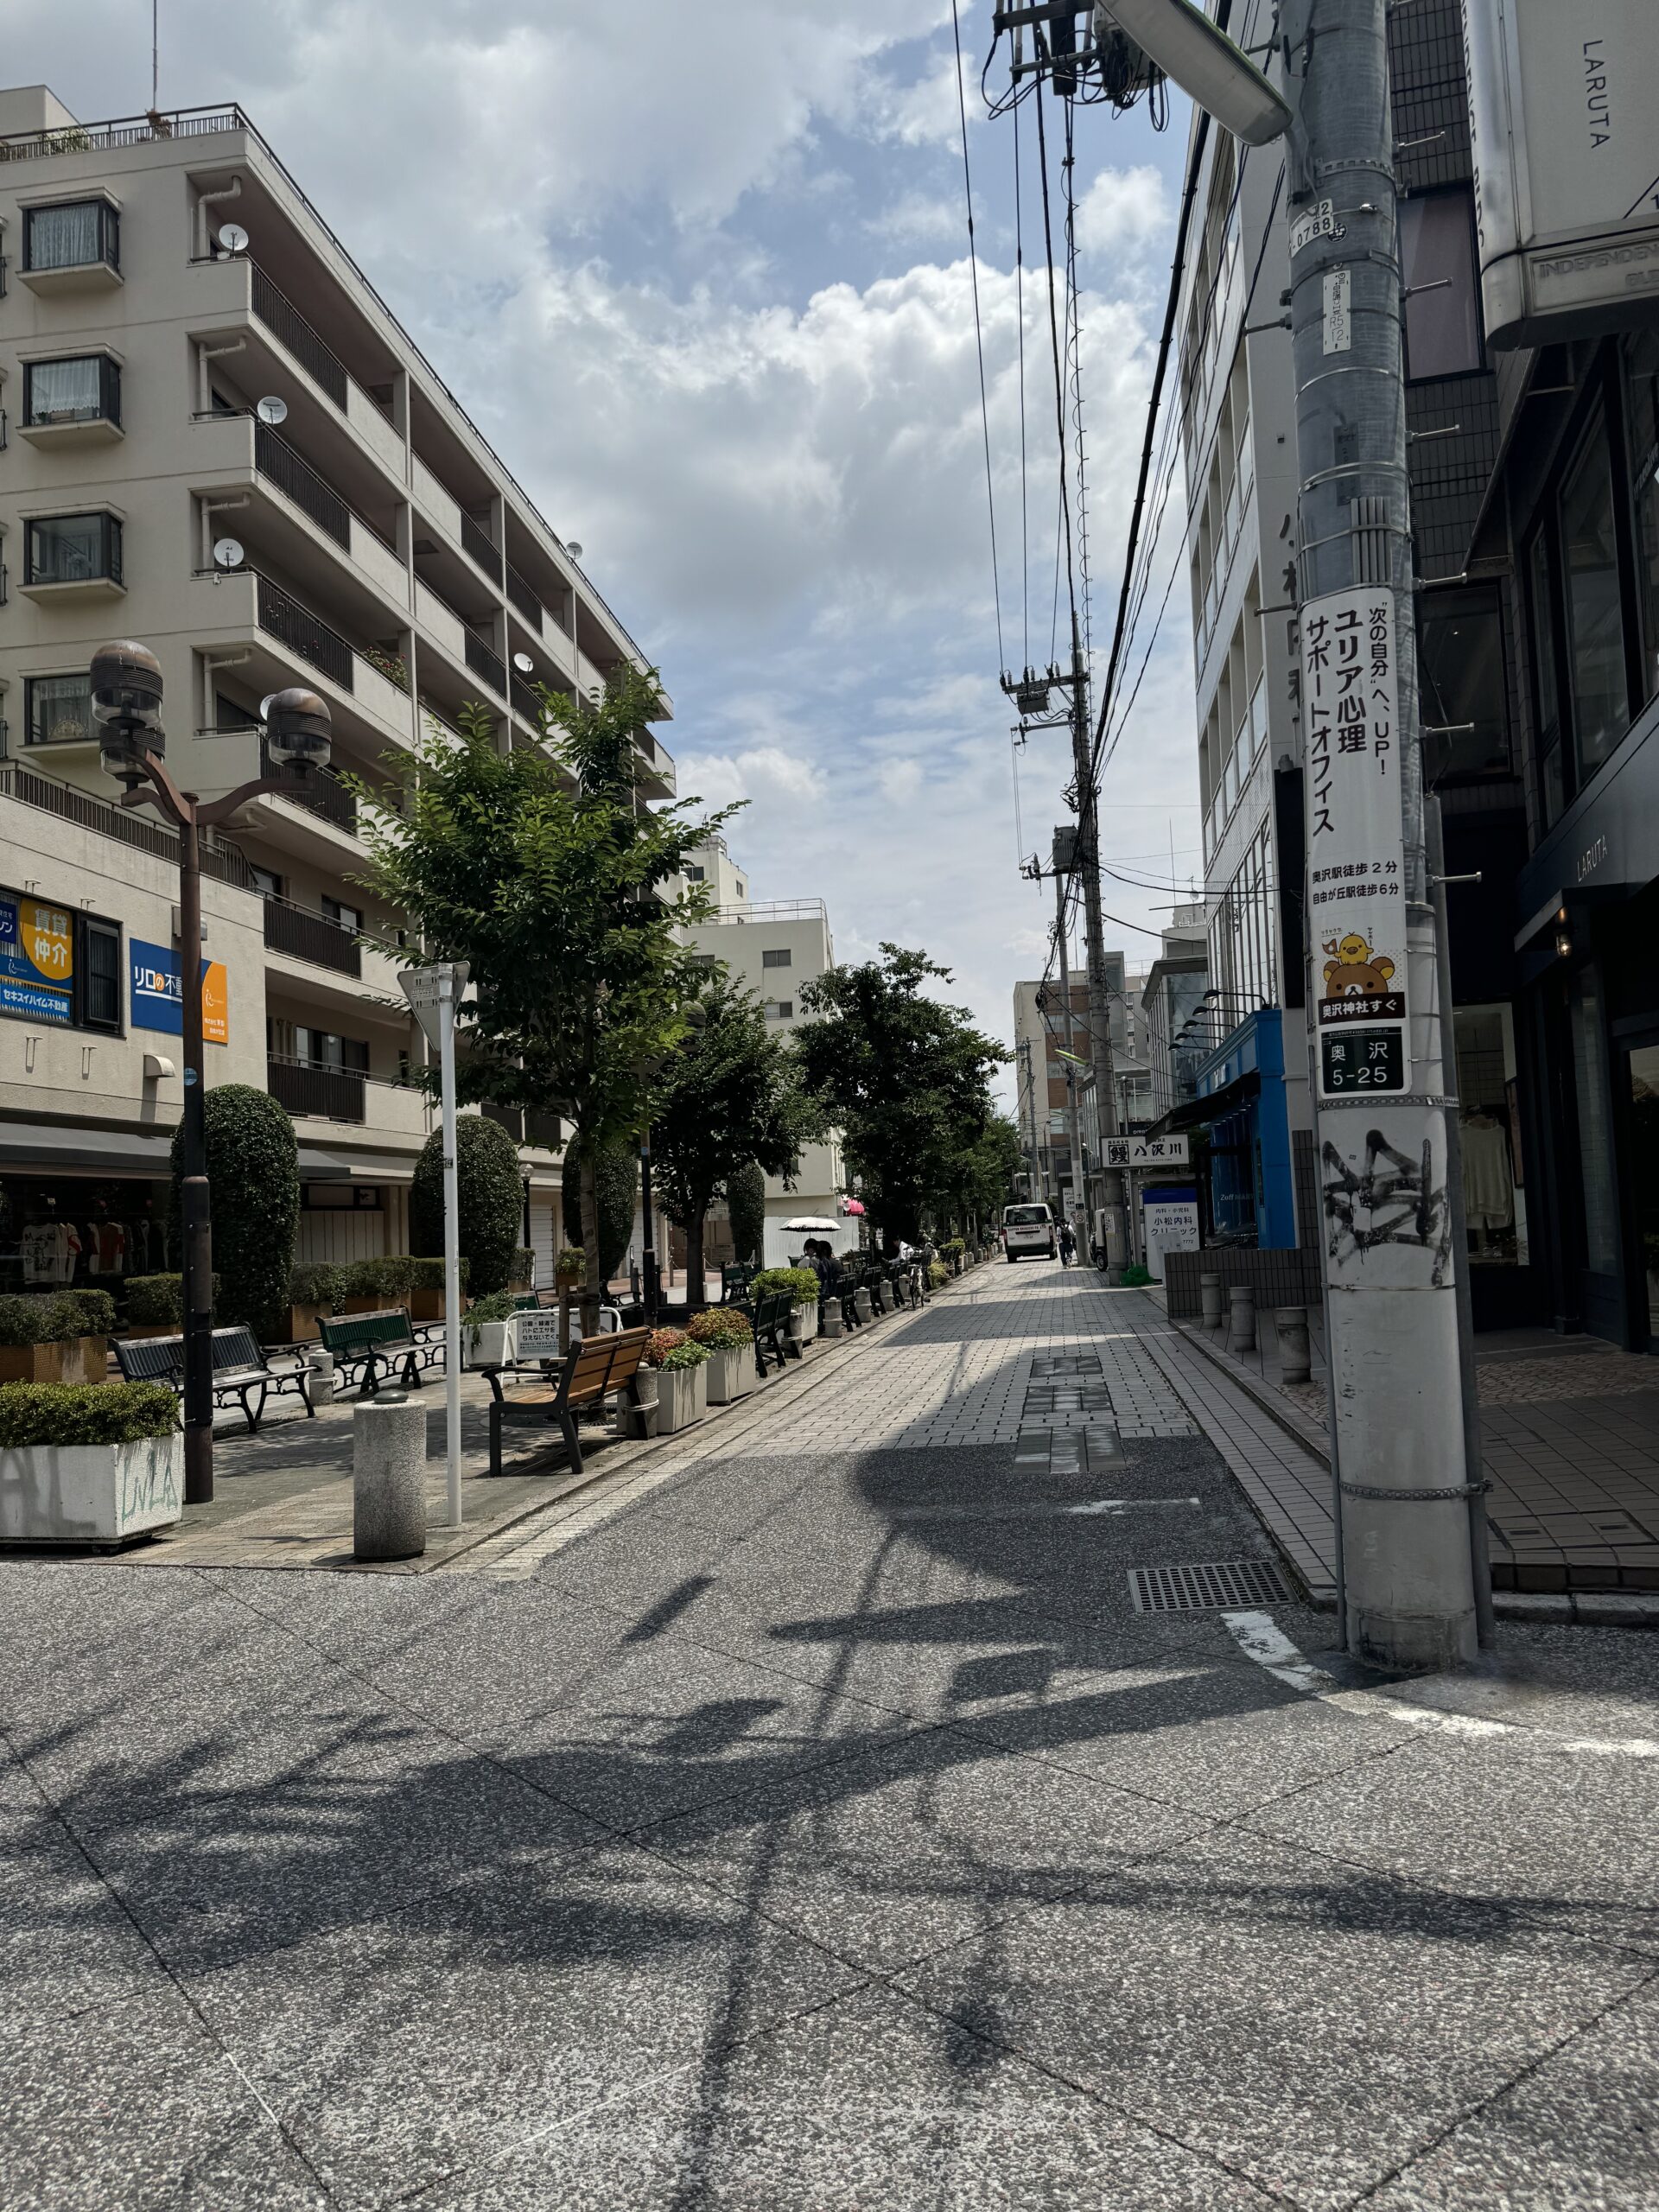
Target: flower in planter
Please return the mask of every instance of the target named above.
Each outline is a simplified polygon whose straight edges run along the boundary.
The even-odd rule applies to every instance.
[[[711,1351],[739,1350],[753,1343],[753,1328],[747,1315],[730,1307],[714,1307],[699,1313],[690,1321],[685,1333],[693,1342],[707,1346]]]
[[[461,1325],[474,1348],[479,1344],[484,1325],[506,1320],[517,1309],[516,1294],[503,1290],[482,1297],[473,1305],[463,1318]]]
[[[584,1251],[580,1247],[565,1247],[558,1253],[556,1262],[556,1281],[562,1286],[580,1286],[585,1280],[587,1262]]]
[[[658,1332],[658,1334],[672,1334],[680,1336],[680,1341],[666,1352],[658,1363],[664,1373],[674,1373],[696,1369],[706,1363],[714,1355],[709,1345],[693,1341],[678,1332]]]
[[[663,1327],[653,1331],[648,1338],[642,1357],[642,1364],[650,1368],[661,1369],[667,1367],[672,1354],[689,1342],[685,1332],[671,1327]],[[701,1362],[692,1361],[682,1364],[696,1365]]]

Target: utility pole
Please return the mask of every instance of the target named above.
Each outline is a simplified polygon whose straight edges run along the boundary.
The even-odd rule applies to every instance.
[[[1441,964],[1426,843],[1402,340],[1402,308],[1385,0],[1286,0],[1281,22],[1292,107],[1291,300],[1300,487],[1298,553],[1302,731],[1306,768],[1314,1116],[1324,1210],[1324,1255],[1346,1642],[1354,1656],[1390,1667],[1440,1668],[1471,1660],[1478,1640],[1478,1468],[1471,1465],[1462,1411],[1458,1279],[1467,1262],[1447,1135],[1455,1111],[1442,1052]]]
[[[1072,616],[1072,666],[1071,677],[1071,727],[1078,821],[1075,866],[1082,881],[1090,1046],[1103,1158],[1107,1137],[1120,1134],[1111,1033],[1111,998],[1105,963],[1100,880],[1097,791],[1093,762],[1088,678],[1074,609]],[[1123,1174],[1113,1167],[1100,1172],[1106,1232],[1105,1262],[1110,1280],[1120,1281],[1129,1259]],[[1093,1246],[1087,1213],[1079,1228],[1079,1250]]]
[[[1065,1029],[1067,1111],[1071,1171],[1073,1224],[1080,1251],[1087,1249],[1088,1210],[1077,1091],[1077,1066],[1080,1061],[1076,1048],[1066,912],[1068,851],[1075,852],[1075,834],[1068,830],[1056,830],[1052,845],[1057,906],[1056,938]]]

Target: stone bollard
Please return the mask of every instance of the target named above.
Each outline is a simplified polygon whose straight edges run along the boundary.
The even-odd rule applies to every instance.
[[[1256,1328],[1254,1287],[1247,1284],[1235,1284],[1230,1287],[1230,1311],[1226,1349],[1236,1352],[1253,1351],[1256,1345]]]
[[[374,1398],[359,1402],[353,1413],[353,1552],[359,1560],[393,1560],[419,1556],[426,1548],[425,1475],[427,1455],[427,1423],[424,1402],[401,1390],[382,1391]]]
[[[867,1325],[872,1320],[874,1311],[868,1285],[861,1283],[856,1288],[855,1294],[855,1311],[859,1325]]]
[[[1223,1292],[1222,1277],[1217,1274],[1207,1274],[1200,1276],[1202,1324],[1206,1330],[1217,1329],[1221,1325],[1223,1312]]]
[[[1307,1310],[1305,1306],[1278,1309],[1274,1316],[1281,1364],[1281,1381],[1287,1383],[1307,1382],[1311,1378],[1311,1351]]]
[[[306,1354],[307,1364],[311,1373],[311,1393],[314,1404],[320,1407],[333,1403],[336,1391],[336,1374],[334,1355],[327,1350],[313,1350]]]
[[[843,1319],[839,1300],[832,1299],[824,1305],[820,1315],[820,1332],[826,1341],[840,1338],[843,1332]]]

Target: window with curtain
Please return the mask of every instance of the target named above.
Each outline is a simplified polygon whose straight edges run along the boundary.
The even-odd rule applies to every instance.
[[[119,423],[121,419],[121,370],[105,353],[88,353],[67,361],[29,361],[23,371],[23,418],[26,423]]]
[[[83,672],[26,680],[27,711],[26,744],[32,746],[56,743],[92,741],[98,734],[92,713],[90,673]]]
[[[1630,715],[1612,478],[1606,423],[1599,417],[1563,484],[1559,510],[1567,645],[1567,674],[1572,700],[1575,758],[1580,784],[1606,760],[1629,728]]]
[[[1637,592],[1643,629],[1642,659],[1643,703],[1659,692],[1659,333],[1645,331],[1630,334],[1623,341]]]
[[[118,268],[118,219],[116,210],[99,199],[25,209],[24,267],[29,272],[74,268],[104,262]]]
[[[33,584],[80,582],[100,579],[121,582],[122,531],[118,518],[97,512],[30,520],[26,526],[25,582]]]
[[[1402,199],[1398,210],[1400,250],[1405,299],[1405,340],[1408,381],[1478,372],[1484,365],[1474,246],[1472,194],[1467,187]]]

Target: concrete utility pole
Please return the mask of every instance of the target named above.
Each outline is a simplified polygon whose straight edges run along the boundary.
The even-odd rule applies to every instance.
[[[1087,676],[1074,612],[1073,624],[1071,725],[1078,817],[1077,865],[1083,887],[1090,1062],[1093,1065],[1098,1128],[1103,1154],[1105,1139],[1120,1133],[1110,1027],[1111,999],[1105,963],[1099,861],[1098,805],[1093,760]],[[1105,1260],[1111,1279],[1118,1281],[1128,1261],[1126,1198],[1122,1173],[1116,1169],[1100,1169],[1106,1232]],[[1079,1228],[1079,1251],[1088,1251],[1092,1243],[1082,1185],[1078,1194],[1086,1211]]]
[[[1056,940],[1065,1029],[1067,1111],[1071,1170],[1071,1217],[1081,1249],[1086,1249],[1088,1210],[1077,1098],[1077,1066],[1080,1056],[1077,1054],[1069,955],[1066,885],[1070,860],[1068,847],[1075,850],[1073,833],[1057,830],[1052,845],[1057,906]]]
[[[1461,1405],[1458,1277],[1466,1263],[1447,1132],[1456,1111],[1443,1061],[1440,963],[1425,836],[1395,175],[1385,0],[1287,0],[1281,22],[1291,106],[1291,307],[1297,409],[1301,717],[1306,768],[1314,1112],[1320,1177],[1344,1600],[1349,1650],[1368,1662],[1406,1669],[1456,1665],[1475,1656],[1480,1521]]]

